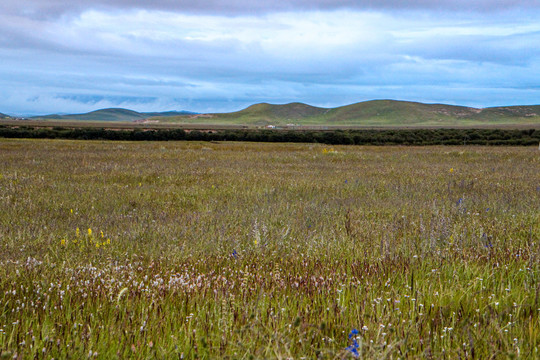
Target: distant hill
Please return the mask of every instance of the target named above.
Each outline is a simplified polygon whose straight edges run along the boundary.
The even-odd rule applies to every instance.
[[[237,112],[217,114],[215,114],[218,119],[223,120],[231,120],[235,122],[241,122],[247,124],[265,125],[275,123],[284,124],[323,115],[328,109],[316,107],[301,103],[291,103],[283,105],[276,105],[265,103],[252,105],[245,109]]]
[[[1,113],[0,114],[0,119],[11,119],[11,116]]]
[[[69,120],[92,121],[106,121],[127,122],[138,121],[157,116],[161,117],[178,116],[193,114],[192,112],[182,111],[154,112],[142,113],[131,110],[119,108],[110,108],[106,109],[103,109],[81,114],[70,114],[60,115],[56,114],[32,117],[32,119],[55,120]]]
[[[202,114],[184,116],[156,117],[149,120],[170,123],[240,124],[249,125],[272,125],[281,126],[289,124],[322,126],[329,125],[362,126],[463,126],[517,124],[540,124],[540,105],[534,106],[521,106],[499,107],[480,109],[468,107],[440,104],[428,104],[413,102],[390,100],[374,100],[333,108],[320,108],[301,103],[293,103],[281,105],[275,105],[264,103],[252,105],[240,111],[228,113]]]

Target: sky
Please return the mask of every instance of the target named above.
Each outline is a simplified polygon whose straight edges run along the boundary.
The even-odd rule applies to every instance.
[[[187,110],[198,112],[221,112],[236,111],[258,102],[278,103],[301,102],[324,107],[333,107],[375,99],[392,99],[479,107],[540,104],[540,1],[480,0],[297,0],[290,1],[224,0],[1,0],[0,8],[0,112],[12,115],[29,115],[59,113],[81,113],[109,107],[121,107],[141,111]]]

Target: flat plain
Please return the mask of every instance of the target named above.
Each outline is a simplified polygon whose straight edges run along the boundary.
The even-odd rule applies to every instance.
[[[428,358],[534,359],[540,357],[540,152],[537,147],[374,147],[291,144],[29,140],[0,140],[0,358],[199,358],[204,359],[295,358],[348,358],[385,359]]]

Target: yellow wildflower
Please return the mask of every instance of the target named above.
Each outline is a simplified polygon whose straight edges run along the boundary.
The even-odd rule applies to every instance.
[[[257,242],[259,241],[255,240],[253,241],[254,245],[257,245],[259,243]]]
[[[101,244],[97,243],[95,244],[96,248],[99,248],[101,246],[99,245]]]
[[[104,234],[103,231],[100,231],[101,238],[104,238]]]
[[[88,235],[91,236],[92,234],[92,229],[90,228],[88,228]]]
[[[73,214],[73,209],[70,209],[71,214]]]
[[[110,238],[108,238],[106,243],[109,245],[111,242]]]
[[[66,240],[65,239],[61,239],[61,245],[65,245],[66,244]]]
[[[454,172],[454,169],[452,168],[450,168],[449,172],[452,173]]]
[[[80,231],[78,227],[76,229],[76,236],[79,237],[80,233]]]

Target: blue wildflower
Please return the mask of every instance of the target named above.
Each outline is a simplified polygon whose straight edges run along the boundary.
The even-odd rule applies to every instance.
[[[487,248],[493,248],[493,246],[491,242],[491,236],[489,236],[485,233],[482,234],[482,239],[484,243],[484,247]]]
[[[232,253],[232,255],[236,260],[238,258],[238,254],[236,250],[234,249]]]
[[[456,204],[460,212],[465,213],[466,213],[467,209],[464,205],[464,199],[460,197],[456,203]]]
[[[355,335],[359,335],[357,334],[359,333],[357,329],[352,329],[348,336],[350,340],[351,339],[352,339],[353,343],[347,347],[346,348],[345,350],[349,351],[355,357],[359,357],[359,351],[358,353],[359,345],[356,339]]]
[[[349,346],[345,349],[351,352],[354,357],[359,357],[359,353],[356,346],[355,348],[354,345],[354,344]]]

